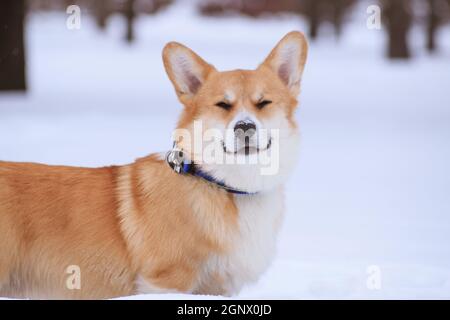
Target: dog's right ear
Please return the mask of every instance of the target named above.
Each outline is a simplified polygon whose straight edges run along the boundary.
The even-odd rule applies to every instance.
[[[261,67],[267,67],[273,71],[280,78],[290,91],[292,95],[296,97],[299,93],[301,79],[307,56],[308,46],[305,36],[301,32],[293,31],[283,37],[261,65]]]
[[[198,91],[201,86],[211,72],[216,70],[214,67],[206,62],[195,53],[184,45],[174,42],[170,42],[163,48],[163,60],[166,72],[174,86],[179,99],[184,104],[189,104],[192,98]]]

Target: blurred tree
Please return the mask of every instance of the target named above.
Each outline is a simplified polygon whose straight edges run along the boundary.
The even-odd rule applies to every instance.
[[[101,29],[105,29],[106,25],[106,21],[108,17],[109,13],[109,1],[103,0],[99,0],[101,1],[95,1],[95,8],[94,8],[96,19],[97,26]]]
[[[155,14],[168,5],[172,4],[173,0],[124,0],[121,9],[118,10],[125,16],[126,20],[126,32],[125,37],[126,41],[130,43],[135,40],[135,31],[134,24],[136,17],[138,13]],[[108,9],[108,16],[112,10],[113,9]]]
[[[435,0],[428,0],[428,4],[427,25],[427,47],[428,51],[432,52],[435,51],[436,47],[435,42],[435,36],[436,30],[438,26],[439,20],[439,18],[437,10],[437,1]]]
[[[338,37],[341,35],[343,22],[343,16],[347,7],[345,6],[349,4],[346,4],[344,0],[335,0],[333,3],[333,16],[332,18],[333,24],[335,28],[335,33]]]
[[[434,52],[437,48],[436,39],[436,35],[438,28],[448,20],[450,16],[450,0],[427,0],[428,7],[426,19],[427,41],[426,45],[429,52]]]
[[[216,16],[226,14],[230,12],[238,12],[248,16],[257,17],[266,13],[276,13],[289,11],[294,12],[298,11],[299,7],[299,0],[229,0],[225,1],[221,0],[204,0],[198,3],[199,9],[202,14]]]
[[[25,0],[2,0],[0,3],[0,90],[19,90],[26,91],[26,86],[25,58],[24,47],[24,26],[25,4]]]
[[[134,41],[135,36],[134,27],[135,12],[134,10],[135,0],[126,0],[125,5],[124,14],[126,18],[126,41],[130,43]]]
[[[282,12],[289,12],[305,16],[308,21],[309,27],[308,33],[310,38],[314,39],[318,37],[320,27],[323,22],[330,22],[333,26],[336,34],[338,37],[341,33],[345,15],[356,2],[356,0],[229,0],[225,1],[215,0],[205,0],[199,3],[199,9],[202,14],[207,15],[222,15],[231,12],[236,12],[255,17],[265,14],[274,14]]]
[[[333,25],[336,36],[340,36],[342,31],[343,24],[345,16],[356,2],[356,0],[298,0],[300,7],[300,13],[306,16],[309,22],[309,37],[315,40],[318,36],[319,29],[323,22],[329,22]]]
[[[408,44],[408,32],[409,32],[412,20],[411,15],[411,5],[410,0],[381,0],[385,20],[384,20],[387,26],[388,38],[388,58],[399,58],[406,59],[410,57],[410,50]]]
[[[306,0],[306,6],[305,4],[306,9],[305,12],[309,22],[309,37],[313,40],[317,38],[320,21],[320,12],[321,0]]]

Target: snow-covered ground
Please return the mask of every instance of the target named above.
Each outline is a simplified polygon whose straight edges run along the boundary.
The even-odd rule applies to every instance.
[[[365,8],[360,9],[339,42],[325,38],[311,45],[298,116],[303,138],[301,157],[297,170],[293,172],[287,188],[287,216],[280,236],[278,257],[259,283],[244,290],[237,298],[450,298],[450,43],[445,44],[440,53],[431,57],[420,52],[412,61],[392,63],[383,59],[383,31],[367,30]],[[65,14],[38,14],[28,18],[27,37],[30,90],[25,96],[0,94],[0,160],[30,161],[58,164],[94,166],[125,163],[152,152],[167,150],[171,146],[170,135],[181,107],[165,74],[161,60],[161,50],[166,41],[175,40],[186,44],[220,69],[255,67],[284,34],[293,29],[305,30],[304,22],[293,16],[256,20],[234,17],[217,19],[197,17],[184,3],[170,8],[156,16],[139,18],[137,28],[137,42],[129,46],[122,41],[124,22],[120,17],[112,17],[105,35],[101,33],[87,16],[82,16],[82,30],[67,31]],[[423,39],[415,29],[411,43],[422,52]],[[381,287],[377,289],[366,285],[373,277],[380,270]],[[137,298],[196,298],[182,295],[137,296]],[[450,31],[447,27],[439,35],[443,40],[450,38]]]

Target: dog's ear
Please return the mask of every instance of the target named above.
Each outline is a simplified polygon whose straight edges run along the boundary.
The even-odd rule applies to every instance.
[[[307,56],[308,46],[305,36],[301,32],[293,31],[283,37],[267,57],[260,67],[267,67],[273,71],[287,86],[293,96],[298,96],[300,88],[300,83]]]
[[[174,86],[179,99],[183,103],[188,103],[197,92],[210,73],[216,69],[214,67],[206,62],[195,53],[184,45],[174,42],[170,42],[163,48],[163,60],[166,72]]]

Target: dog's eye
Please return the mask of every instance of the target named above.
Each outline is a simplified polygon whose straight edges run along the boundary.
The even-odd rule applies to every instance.
[[[267,105],[273,102],[269,100],[263,100],[259,102],[256,105],[258,109],[262,109],[263,108]]]
[[[227,110],[231,109],[232,105],[223,101],[216,103],[215,105],[226,110]]]

